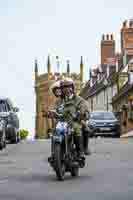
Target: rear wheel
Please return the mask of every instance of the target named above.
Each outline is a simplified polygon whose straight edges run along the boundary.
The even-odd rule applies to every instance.
[[[65,166],[62,160],[62,157],[61,152],[62,154],[61,149],[61,145],[60,144],[56,144],[54,148],[55,148],[55,168],[57,179],[61,181],[64,180],[65,172]]]
[[[71,170],[71,175],[72,177],[76,177],[79,176],[79,167],[73,167]]]

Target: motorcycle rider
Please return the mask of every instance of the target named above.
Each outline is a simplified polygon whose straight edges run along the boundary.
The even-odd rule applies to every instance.
[[[56,98],[54,103],[54,107],[55,111],[57,108],[58,110],[63,101],[63,98],[61,89],[61,85],[60,84],[61,80],[59,80],[55,82],[51,85],[51,88],[50,88],[52,92]],[[48,113],[48,117],[52,119],[52,128],[54,128],[56,123],[56,120],[54,118],[54,113],[49,111]]]
[[[85,113],[89,111],[88,108],[88,106],[86,102],[82,97],[78,96],[75,92],[75,87],[74,82],[73,80],[69,78],[65,78],[62,82],[61,80],[61,88],[64,100],[63,104],[64,108],[64,115],[66,119],[70,121],[70,120],[72,117],[71,113],[75,113],[79,111],[80,111],[80,117],[77,118],[79,119],[73,120],[72,118],[72,125],[74,132],[74,141],[79,157],[83,157],[84,156],[83,151],[82,131],[81,130],[83,126],[86,127],[85,122],[85,118],[84,120]]]
[[[83,142],[83,148],[85,155],[90,155],[91,153],[91,152],[88,146],[89,142],[90,133],[91,131],[87,125],[86,124],[85,122],[84,126],[82,123],[82,128]],[[89,118],[89,114],[88,112],[86,118]]]
[[[59,107],[57,106],[60,106],[62,103],[63,99],[63,95],[61,89],[61,80],[57,80],[59,81],[54,82],[51,87],[51,90],[54,95],[56,98],[56,100],[54,106],[55,109]]]

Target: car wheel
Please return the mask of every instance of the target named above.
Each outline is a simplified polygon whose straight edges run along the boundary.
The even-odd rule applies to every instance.
[[[11,140],[12,145],[13,144],[17,144],[17,137],[13,137]]]
[[[116,132],[115,137],[116,138],[120,138],[121,134],[120,132]]]
[[[1,150],[6,147],[6,140],[5,131],[3,130],[2,136],[0,142],[0,150]]]
[[[17,134],[17,142],[19,143],[21,139],[20,140],[20,135],[18,131]]]
[[[3,150],[4,146],[4,143],[2,139],[0,142],[0,150]]]
[[[11,143],[13,144],[17,144],[18,141],[17,132],[15,129],[15,127],[13,131],[15,133],[12,134]]]
[[[0,141],[0,150],[2,150],[4,148],[3,143],[4,142]]]

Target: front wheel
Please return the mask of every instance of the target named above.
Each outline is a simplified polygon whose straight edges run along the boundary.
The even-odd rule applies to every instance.
[[[55,168],[57,179],[61,181],[64,180],[65,172],[65,166],[62,160],[62,157],[61,144],[55,144],[54,151],[55,149]]]

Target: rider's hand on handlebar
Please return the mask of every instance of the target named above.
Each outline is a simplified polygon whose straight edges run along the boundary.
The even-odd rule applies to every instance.
[[[48,111],[48,117],[51,118],[55,118],[55,113],[51,111]]]
[[[81,125],[86,126],[86,121],[85,120],[81,120]]]
[[[48,114],[46,110],[42,110],[42,115],[43,117],[47,117],[48,115]]]
[[[54,118],[55,117],[55,113],[51,112],[53,111],[48,111],[44,110],[42,112],[43,117]]]

